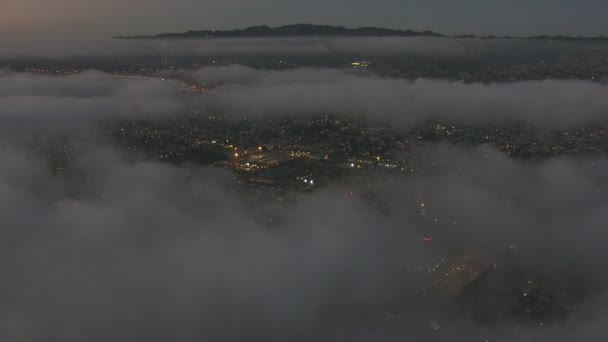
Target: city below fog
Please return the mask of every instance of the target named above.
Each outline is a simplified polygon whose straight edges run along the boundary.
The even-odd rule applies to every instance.
[[[537,36],[524,38],[463,36],[449,37],[430,31],[297,25],[226,31],[213,30],[79,42],[11,43],[0,47],[0,215],[1,219],[0,262],[4,271],[0,294],[0,341],[498,341],[603,341],[608,314],[608,260],[606,253],[608,210],[608,39],[600,37]]]

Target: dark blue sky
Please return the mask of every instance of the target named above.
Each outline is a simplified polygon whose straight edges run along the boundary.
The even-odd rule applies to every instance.
[[[204,28],[233,28],[260,24],[277,25],[293,23],[321,23],[354,26],[370,25],[397,28],[429,29],[448,34],[468,33],[510,35],[556,34],[579,35],[608,35],[608,0],[365,0],[309,0],[305,1],[287,0],[0,0],[0,38],[8,36],[35,38],[59,37],[76,38],[97,38],[120,34],[152,33]]]

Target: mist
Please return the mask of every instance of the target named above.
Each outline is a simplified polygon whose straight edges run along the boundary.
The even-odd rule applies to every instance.
[[[479,124],[524,121],[540,126],[561,128],[596,123],[605,123],[608,110],[607,87],[603,84],[588,81],[568,80],[550,80],[484,84],[466,84],[452,81],[421,79],[411,81],[351,72],[343,70],[306,68],[282,71],[256,70],[241,66],[207,68],[182,74],[200,82],[219,83],[209,96],[219,111],[234,115],[244,115],[252,117],[266,117],[283,115],[288,107],[290,112],[304,115],[330,113],[404,125],[419,123],[429,119],[437,119],[449,121],[468,121]]]
[[[104,120],[167,116],[196,109],[211,110],[230,117],[273,118],[286,113],[296,115],[329,114],[381,123],[391,123],[403,126],[418,124],[430,119],[450,121],[465,121],[478,124],[495,124],[524,121],[542,127],[561,129],[596,124],[606,124],[608,110],[607,89],[605,84],[587,81],[561,80],[528,81],[511,83],[472,84],[430,79],[407,80],[381,77],[373,74],[323,68],[299,68],[282,71],[259,70],[234,65],[225,67],[212,67],[191,71],[182,71],[172,76],[214,86],[210,92],[203,94],[186,92],[179,83],[169,79],[135,77],[123,78],[93,71],[73,76],[51,76],[6,72],[0,75],[0,108],[4,122],[28,122],[35,126],[54,121],[53,127],[59,127],[61,122],[70,125],[93,123],[103,118]]]
[[[557,340],[569,340],[563,329],[583,329],[582,335],[592,339],[601,332],[584,326],[600,324],[605,316],[605,262],[603,258],[608,184],[605,161],[558,159],[536,165],[522,164],[488,148],[470,152],[439,148],[438,152],[446,164],[446,171],[407,181],[380,193],[396,210],[381,211],[369,202],[346,194],[363,190],[368,184],[351,184],[300,196],[294,204],[258,203],[248,200],[240,186],[230,182],[227,172],[201,167],[127,161],[109,145],[77,154],[62,178],[50,173],[39,156],[3,151],[0,173],[0,208],[3,219],[2,265],[6,275],[0,296],[5,304],[0,334],[6,340],[35,341],[60,339],[66,341],[201,339],[236,341],[246,338],[257,340],[319,340],[417,338],[442,340],[451,331],[463,331],[462,340],[494,336],[472,318],[459,318],[460,303],[444,300],[429,306],[410,302],[436,275],[411,271],[412,267],[427,268],[457,251],[469,248],[479,254],[503,244],[518,246],[518,263],[536,280],[559,286],[577,281],[575,275],[583,274],[585,295],[575,301],[577,310],[565,326],[548,321],[543,330],[515,329],[508,312],[500,312],[501,307],[517,306],[517,299],[498,297],[492,313],[499,318],[494,329],[507,329],[515,341],[559,335]],[[427,214],[441,219],[432,227],[422,227],[414,206],[408,207],[408,198],[422,196],[427,203]],[[420,231],[437,234],[432,242],[422,241]],[[441,322],[442,331],[427,328],[431,321]],[[259,219],[261,213],[275,222],[271,227]],[[381,187],[386,181],[379,178],[371,183]],[[501,277],[503,264],[499,264],[496,277]]]
[[[428,57],[441,56],[448,57],[471,56],[500,53],[544,53],[551,51],[558,53],[574,53],[583,48],[589,51],[606,51],[606,45],[587,43],[575,44],[566,42],[556,43],[539,41],[466,39],[449,38],[401,37],[305,37],[303,38],[242,38],[220,39],[160,39],[126,40],[118,39],[29,41],[25,40],[15,42],[7,41],[3,43],[3,48],[0,52],[0,59],[9,60],[23,58],[58,59],[85,57],[97,57],[110,58],[130,56],[141,57],[158,57],[187,56],[214,57],[239,55],[244,56],[310,56],[319,55],[323,56],[338,55],[373,57],[391,56],[408,54]]]
[[[482,84],[423,79],[409,80],[382,77],[371,72],[324,68],[299,68],[275,71],[233,66],[164,72],[158,77],[127,77],[90,70],[70,77],[0,71],[0,214],[3,237],[0,241],[0,264],[5,274],[0,285],[0,339],[8,341],[269,341],[446,341],[496,340],[509,341],[561,341],[601,339],[607,314],[605,242],[608,210],[608,164],[604,157],[558,157],[541,161],[517,160],[489,146],[471,148],[426,144],[438,167],[418,175],[372,173],[369,178],[349,177],[316,190],[296,193],[289,201],[260,196],[233,170],[187,162],[181,164],[156,162],[136,153],[127,155],[119,142],[94,130],[102,123],[122,123],[142,118],[163,119],[194,110],[234,118],[270,119],[285,114],[302,115],[327,114],[402,128],[432,119],[482,124],[524,121],[541,127],[566,128],[605,123],[608,106],[605,83],[555,80]],[[380,51],[383,43],[393,54],[392,39],[375,42],[312,39],[291,41],[252,40],[252,46],[215,42],[179,42],[201,53],[323,53],[342,49]],[[542,284],[567,307],[567,314],[539,318],[525,311],[521,295],[534,284]],[[23,141],[39,137],[61,136],[66,146],[75,147],[61,171],[52,167],[50,157]],[[124,50],[108,50],[108,55],[170,52],[177,44],[147,43]],[[443,275],[463,265],[485,281],[462,285]],[[82,50],[51,51],[41,47],[37,54],[59,57],[90,53]],[[195,81],[211,89],[203,93],[186,90],[179,80]],[[437,52],[415,38],[410,46],[394,48]],[[8,56],[16,57],[24,50],[2,51]],[[458,263],[464,254],[471,261]]]
[[[17,127],[22,134],[46,134],[64,131],[68,133],[91,128],[105,121],[130,119],[167,117],[175,113],[186,112],[199,106],[193,98],[188,96],[177,82],[159,79],[146,79],[142,77],[125,78],[95,71],[91,71],[69,76],[54,76],[24,73],[5,72],[0,72],[0,116],[1,124],[0,131],[4,131],[4,136],[13,136]]]

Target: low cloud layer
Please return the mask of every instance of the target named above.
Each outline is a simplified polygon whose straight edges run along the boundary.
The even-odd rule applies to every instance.
[[[0,118],[2,125],[1,130],[10,132],[17,128],[24,132],[45,130],[52,131],[80,128],[104,121],[135,118],[166,116],[191,109],[195,105],[177,82],[155,79],[146,79],[142,77],[124,78],[94,71],[92,71],[68,77],[39,75],[23,73],[0,72]]]
[[[80,57],[102,57],[106,58],[131,56],[136,57],[193,56],[207,57],[212,56],[270,56],[350,55],[366,57],[400,55],[408,54],[426,56],[476,56],[487,53],[501,53],[516,52],[530,54],[536,52],[571,53],[579,51],[582,46],[588,51],[606,51],[606,46],[599,44],[579,44],[561,43],[551,44],[541,41],[463,39],[449,38],[403,37],[354,37],[350,38],[318,37],[308,38],[245,38],[223,39],[125,40],[65,41],[23,42],[4,42],[0,56],[0,60],[20,58],[47,58],[56,59]]]
[[[500,250],[502,243],[518,245],[519,265],[535,280],[545,280],[548,288],[558,291],[576,282],[585,290],[565,326],[585,338],[598,339],[604,310],[605,261],[603,257],[607,200],[605,165],[584,161],[556,160],[537,165],[519,164],[490,149],[470,154],[452,150],[440,151],[450,171],[404,181],[399,187],[378,194],[400,209],[383,213],[371,203],[348,196],[348,192],[366,189],[367,184],[337,188],[302,196],[292,205],[251,202],[229,183],[225,173],[210,169],[126,162],[108,147],[79,154],[61,178],[46,172],[45,162],[24,154],[3,152],[0,173],[0,211],[3,221],[2,263],[5,276],[0,294],[3,303],[0,336],[6,340],[35,341],[60,339],[65,341],[148,340],[302,340],[339,341],[345,339],[391,341],[395,338],[441,340],[449,335],[454,341],[497,337],[474,318],[458,318],[459,306],[450,300],[435,308],[410,301],[439,275],[412,271],[413,266],[424,269],[469,247],[488,265],[501,260],[483,251]],[[517,327],[502,307],[517,306],[517,297],[499,297],[491,312],[501,318],[494,329],[508,340],[570,339],[557,324],[548,321],[544,328]],[[427,215],[439,218],[422,221],[408,199],[422,195],[427,204]],[[430,243],[422,240],[421,231],[436,238]],[[271,217],[275,223],[269,227],[261,217]],[[472,306],[470,314],[489,308]],[[388,185],[378,179],[375,186]]]
[[[229,66],[180,72],[177,76],[206,84],[219,84],[208,93],[202,95],[186,91],[178,82],[156,78],[123,78],[97,72],[89,72],[67,77],[4,72],[0,76],[0,115],[6,125],[27,124],[32,127],[53,123],[53,127],[76,125],[106,120],[165,115],[196,109],[216,111],[229,116],[265,118],[288,114],[307,115],[325,113],[399,125],[417,124],[429,119],[438,119],[450,121],[467,121],[479,124],[496,124],[512,121],[524,121],[541,127],[565,128],[595,124],[605,124],[608,119],[608,86],[597,82],[545,80],[500,84],[465,84],[457,82],[422,79],[412,81],[400,79],[383,78],[372,74],[333,69],[302,68],[283,71],[257,70],[241,66]]]
[[[22,125],[56,127],[116,119],[163,116],[196,109],[209,110],[230,116],[264,118],[288,114],[295,115],[332,114],[384,123],[411,125],[434,119],[450,121],[467,121],[478,124],[496,124],[512,121],[524,121],[541,127],[566,128],[595,124],[605,124],[608,119],[608,87],[602,83],[582,81],[561,81],[555,80],[531,81],[503,84],[467,84],[449,81],[421,79],[413,81],[380,77],[372,74],[335,69],[313,68],[299,68],[282,71],[260,70],[235,65],[180,72],[173,76],[216,86],[209,93],[199,94],[187,91],[176,81],[142,77],[124,78],[97,72],[88,72],[68,77],[5,72],[0,74],[0,112],[5,125]]]
[[[553,80],[531,81],[503,84],[465,84],[457,82],[421,79],[413,81],[383,78],[372,75],[359,75],[343,71],[310,68],[281,71],[256,70],[240,66],[230,66],[217,68],[207,68],[188,74],[201,82],[224,82],[212,92],[219,109],[231,114],[239,114],[262,117],[290,113],[312,114],[327,113],[356,116],[373,120],[394,122],[400,124],[412,124],[432,118],[448,120],[466,120],[475,123],[498,123],[506,121],[524,121],[543,126],[565,127],[598,122],[605,123],[608,111],[608,87],[602,84],[583,81],[563,81]]]
[[[296,196],[292,204],[259,200],[228,171],[189,165],[182,166],[125,159],[114,144],[99,139],[76,150],[62,172],[52,171],[46,159],[30,150],[0,147],[0,214],[3,238],[0,242],[0,264],[5,274],[0,285],[0,339],[10,341],[193,341],[305,341],[490,340],[521,341],[601,340],[607,313],[605,244],[608,200],[608,166],[604,160],[560,158],[538,163],[516,161],[486,146],[471,152],[438,145],[434,157],[442,163],[433,171],[419,177],[371,177],[365,181],[345,179],[343,184]],[[186,94],[176,83],[157,79],[125,79],[98,73],[61,77],[6,73],[0,75],[0,126],[6,129],[1,141],[14,147],[33,124],[39,133],[59,131],[77,146],[85,123],[155,114],[166,115],[193,105],[216,105],[228,114],[275,115],[294,108],[301,113],[327,111],[407,124],[434,116],[476,120],[529,119],[535,123],[584,124],[603,117],[605,84],[549,81],[498,85],[464,84],[423,80],[411,82],[325,69],[302,69],[280,72],[231,67],[201,70],[187,75],[203,82],[225,82],[207,95]],[[564,317],[529,323],[519,295],[530,284],[542,284],[568,312]],[[486,275],[476,286],[472,298],[460,286],[443,288],[443,270],[450,270],[463,255],[472,255],[471,268]],[[587,115],[574,119],[568,115],[572,110]],[[18,133],[5,128],[18,123]],[[514,279],[511,267],[521,272]]]
[[[8,340],[37,341],[42,339],[89,340],[177,339],[181,340],[202,339],[225,340],[295,338],[294,334],[322,337],[337,327],[321,328],[326,324],[338,324],[341,315],[386,301],[397,295],[394,281],[399,277],[405,284],[406,274],[395,273],[407,255],[421,254],[422,242],[409,240],[384,217],[358,203],[340,201],[328,194],[303,199],[295,206],[286,208],[270,205],[264,209],[280,223],[272,229],[265,227],[251,212],[259,210],[231,193],[224,183],[225,175],[212,170],[179,168],[151,163],[127,164],[112,152],[90,152],[78,159],[62,181],[45,172],[42,162],[25,156],[2,153],[3,167],[0,177],[2,217],[5,223],[2,256],[7,281],[3,282],[3,320],[0,336]],[[83,178],[68,178],[74,173]]]

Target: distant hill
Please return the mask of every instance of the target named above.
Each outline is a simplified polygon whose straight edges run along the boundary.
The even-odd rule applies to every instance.
[[[548,35],[540,35],[524,37],[506,36],[495,36],[491,35],[487,36],[478,36],[468,34],[470,35],[463,35],[453,36],[453,38],[470,39],[501,40],[511,40],[515,39],[522,40],[530,40],[553,41],[573,41],[596,42],[608,42],[608,37],[604,36],[594,36],[590,37],[578,36],[564,36],[560,35],[556,36]]]
[[[569,41],[580,41],[601,42],[608,42],[608,37],[604,36],[585,37],[579,36],[574,37],[570,36],[556,36],[542,35],[534,36],[528,37],[525,39],[534,40],[546,40]]]
[[[248,27],[244,29],[226,30],[209,30],[191,31],[180,33],[163,33],[155,35],[129,36],[118,36],[113,38],[122,39],[159,39],[182,38],[233,38],[256,37],[296,37],[319,36],[352,37],[359,37],[370,36],[374,37],[387,36],[412,37],[420,36],[427,37],[444,37],[440,34],[432,31],[424,31],[402,30],[373,27],[347,28],[339,26],[304,24],[293,24],[273,28],[264,25]]]
[[[484,39],[488,40],[503,39],[539,40],[554,41],[573,41],[596,42],[608,43],[608,37],[602,36],[588,37],[574,36],[559,36],[541,35],[525,37],[501,36],[479,36],[470,34],[466,35],[448,36],[430,30],[420,31],[393,29],[374,27],[347,28],[342,26],[303,24],[292,24],[273,28],[265,25],[253,26],[244,29],[224,30],[195,30],[179,33],[162,33],[155,35],[119,36],[112,37],[116,39],[184,39],[239,38],[266,37],[314,37],[318,36],[331,37],[438,37],[468,39]]]

